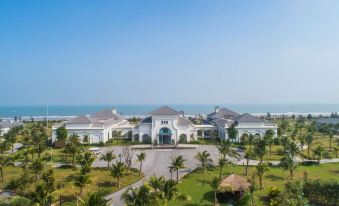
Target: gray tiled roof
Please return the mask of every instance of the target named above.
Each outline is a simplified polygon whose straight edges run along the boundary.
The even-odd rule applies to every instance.
[[[151,117],[147,117],[140,121],[142,122],[139,123],[152,123],[152,117],[150,116]]]
[[[239,114],[233,111],[226,108],[223,108],[221,109],[217,112],[215,112],[208,114],[208,117],[211,118],[230,118],[234,117],[239,116]]]
[[[93,122],[93,118],[92,120],[91,118],[84,115],[80,115],[80,116],[70,119],[67,123],[78,124],[89,124]]]
[[[119,114],[115,114],[112,110],[106,109],[101,111],[100,111],[90,116],[92,117],[92,118],[104,120],[113,119],[117,120],[121,120],[124,118]]]
[[[245,113],[243,114],[238,116],[234,118],[235,121],[239,123],[240,122],[265,122],[265,121],[259,118],[247,113]]]
[[[15,122],[5,121],[1,121],[0,124],[0,129],[7,128],[11,128],[23,125],[23,124],[22,122],[18,122],[14,121]]]
[[[151,112],[150,111],[150,115],[177,115],[181,114],[181,113],[167,106],[162,106],[164,107],[161,107]]]
[[[178,116],[178,122],[177,122],[179,126],[190,126],[192,124],[190,120],[180,116]]]

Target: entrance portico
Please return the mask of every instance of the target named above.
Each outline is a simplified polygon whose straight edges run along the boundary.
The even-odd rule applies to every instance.
[[[170,129],[165,127],[164,127],[160,129],[159,134],[159,144],[170,144],[172,143],[171,138],[172,134]]]

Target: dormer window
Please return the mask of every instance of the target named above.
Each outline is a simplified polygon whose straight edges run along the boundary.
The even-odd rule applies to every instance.
[[[161,121],[161,125],[167,125],[168,123],[168,121]]]

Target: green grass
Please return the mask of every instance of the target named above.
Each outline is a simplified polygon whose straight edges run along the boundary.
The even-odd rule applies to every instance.
[[[179,185],[178,187],[180,192],[190,195],[193,201],[185,202],[175,201],[171,201],[169,205],[175,206],[188,205],[192,206],[197,205],[213,205],[213,194],[209,185],[209,181],[215,176],[218,176],[219,172],[219,168],[211,168],[203,174],[201,171],[195,171],[185,177]],[[295,172],[295,179],[304,177],[304,172],[307,172],[309,179],[317,179],[326,180],[333,179],[339,182],[339,163],[334,164],[325,164],[317,166],[299,166]],[[267,194],[267,189],[275,186],[283,189],[285,183],[290,180],[287,179],[288,173],[287,171],[283,172],[282,168],[276,167],[270,167],[270,170],[265,174],[264,183],[263,181],[264,188],[262,191],[258,190],[255,194],[256,202],[258,206],[263,205],[268,205],[263,200]],[[242,175],[244,171],[244,166],[230,166],[224,169],[223,177],[233,173],[240,175]],[[250,174],[256,168],[250,167]]]
[[[75,193],[80,191],[74,184],[74,177],[78,174],[78,170],[69,169],[53,168],[57,187],[60,185],[62,187],[56,189],[52,194],[54,201],[58,201],[59,196],[61,194],[64,205],[75,205]],[[99,189],[108,194],[118,190],[116,183],[116,179],[111,176],[109,171],[105,169],[99,169],[93,168],[89,174],[91,181],[89,185],[84,188],[82,195],[84,196],[91,191],[95,191]],[[10,181],[19,177],[22,175],[22,169],[13,167],[4,167],[4,181],[0,183],[0,189],[5,189],[6,186]],[[121,180],[122,187],[127,186],[141,179],[136,174],[129,174]],[[34,184],[33,182],[30,189],[34,189]]]

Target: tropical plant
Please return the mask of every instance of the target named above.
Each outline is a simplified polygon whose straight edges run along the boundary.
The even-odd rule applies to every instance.
[[[173,157],[171,158],[172,162],[171,163],[171,167],[173,167],[176,172],[176,180],[178,183],[179,179],[179,170],[185,168],[185,164],[183,164],[187,161],[182,157],[184,156],[178,155],[180,156]]]
[[[228,140],[221,140],[216,146],[218,150],[220,155],[221,155],[221,159],[226,160],[226,156],[228,156],[234,158],[239,158],[240,155],[234,150],[232,149],[233,145],[233,143]]]
[[[95,191],[97,192],[89,193],[88,193],[87,197],[82,203],[83,206],[106,206],[106,205],[108,201],[104,199],[104,192],[102,191]]]
[[[219,178],[221,179],[222,174],[223,170],[223,167],[227,164],[227,160],[220,158],[218,161],[218,166],[220,167],[219,174]]]
[[[324,157],[328,156],[328,152],[327,151],[322,145],[318,145],[317,147],[313,149],[313,153],[316,158],[317,158],[318,162],[319,163],[320,163],[320,159],[322,159]]]
[[[202,152],[198,152],[196,156],[194,157],[201,163],[201,167],[204,174],[206,167],[206,166],[208,163],[212,163],[213,161],[210,157],[210,152],[209,154],[206,150]]]
[[[249,151],[246,151],[245,156],[244,156],[246,160],[245,173],[246,177],[248,174],[249,160],[252,158],[256,157],[255,156],[251,150],[247,150]]]
[[[138,154],[137,155],[137,159],[139,163],[140,161],[139,176],[141,176],[142,169],[142,165],[146,158],[146,153],[142,152]]]
[[[217,191],[220,185],[220,178],[216,177],[213,177],[211,181],[210,182],[210,186],[212,189],[214,196],[214,205],[216,206],[218,204],[217,195]]]
[[[260,158],[260,163],[264,162],[263,161],[263,158],[264,156],[267,152],[266,148],[267,144],[267,142],[263,139],[257,139],[256,143],[255,144],[254,150],[254,154]]]
[[[109,151],[107,152],[100,157],[100,160],[106,161],[107,163],[107,169],[110,169],[110,164],[115,158],[116,160],[116,156],[113,151]]]
[[[159,198],[159,199],[163,201],[165,206],[167,206],[167,202],[173,200],[188,201],[192,198],[191,197],[185,194],[179,192],[178,188],[176,187],[177,183],[175,181],[171,180],[165,180],[163,183],[163,185],[160,191],[161,191]]]
[[[308,146],[307,151],[308,157],[310,157],[310,148],[314,140],[314,138],[312,134],[310,133],[306,135],[305,140],[307,144],[307,148]]]
[[[95,159],[90,152],[87,152],[82,155],[80,154],[78,158],[78,161],[81,166],[81,171],[84,175],[85,174],[89,173],[93,162],[94,162]]]
[[[12,165],[10,166],[14,166],[14,162],[12,158],[9,157],[4,155],[5,154],[0,154],[0,174],[1,180],[3,183],[4,177],[4,167]]]
[[[264,138],[266,142],[269,147],[269,153],[271,158],[272,156],[272,147],[274,143],[274,131],[270,129],[271,130],[267,130],[265,133]]]
[[[138,188],[134,188],[130,187],[122,194],[121,199],[124,200],[125,205],[128,206],[143,206],[156,205],[157,200],[155,194],[151,192],[151,187],[150,187],[146,184],[145,184]]]
[[[45,185],[45,189],[50,193],[54,191],[55,187],[55,181],[54,170],[51,169],[49,170],[42,175],[42,180],[44,181]]]
[[[253,134],[249,134],[246,140],[246,142],[249,146],[250,151],[252,148],[252,146],[255,140],[255,136]]]
[[[39,174],[44,170],[44,164],[40,159],[37,159],[33,160],[33,161],[30,166],[30,169],[34,172],[35,176],[35,181],[36,183],[39,178]]]
[[[258,176],[259,180],[260,190],[262,189],[263,183],[263,177],[266,171],[267,172],[269,170],[268,165],[266,162],[260,162],[256,167],[256,175]]]
[[[238,135],[238,132],[235,126],[235,124],[233,124],[227,129],[228,135],[228,137],[234,141]]]
[[[280,164],[280,165],[284,170],[288,170],[290,174],[290,176],[289,174],[291,180],[293,180],[293,173],[294,171],[297,167],[297,163],[295,163],[293,159],[291,158],[293,157],[287,156],[283,158],[282,157]]]
[[[83,188],[91,182],[90,179],[89,175],[80,173],[75,179],[74,184],[76,186],[80,189],[79,194],[81,195],[83,191]]]
[[[48,205],[50,204],[52,199],[51,198],[49,191],[44,188],[46,187],[42,184],[37,184],[34,191],[30,194],[31,198],[30,198],[33,205],[40,205],[45,206],[43,205]]]
[[[121,185],[120,183],[120,179],[121,180],[124,175],[125,177],[125,175],[127,171],[127,169],[124,163],[120,162],[116,162],[116,163],[112,165],[111,172],[111,176],[117,179],[117,184],[119,189]]]
[[[67,138],[65,146],[65,150],[66,154],[70,154],[72,157],[72,163],[73,169],[75,166],[75,159],[76,155],[80,152],[80,145],[79,136],[77,134],[73,134]]]

